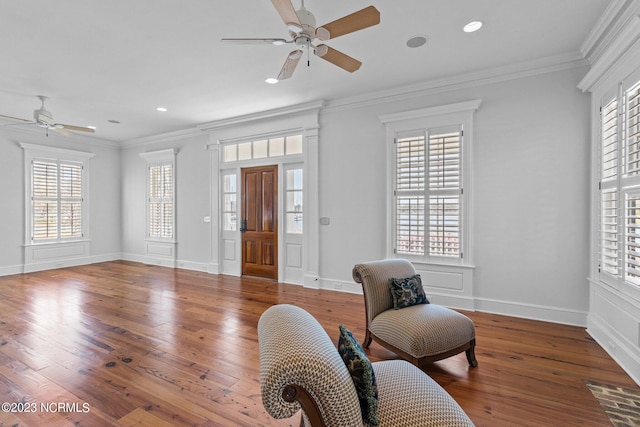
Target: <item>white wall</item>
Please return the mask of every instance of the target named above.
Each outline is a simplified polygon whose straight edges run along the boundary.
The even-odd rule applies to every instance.
[[[37,128],[26,131],[14,126],[2,126],[0,130],[0,179],[3,183],[0,187],[0,233],[3,237],[0,246],[0,274],[14,274],[23,272],[24,254],[23,250],[25,231],[25,187],[24,150],[19,146],[21,142],[94,153],[95,157],[90,160],[90,239],[90,258],[92,262],[119,259],[121,242],[119,233],[121,209],[120,198],[120,167],[119,148],[104,142],[74,134],[66,137],[51,131],[47,137],[43,129]],[[66,260],[65,265],[74,264],[74,260]]]

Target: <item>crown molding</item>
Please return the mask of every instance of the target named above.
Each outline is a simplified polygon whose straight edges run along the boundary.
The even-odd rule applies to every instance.
[[[583,56],[593,63],[600,57],[612,40],[622,27],[621,12],[631,6],[634,1],[638,4],[637,0],[612,0],[607,6],[605,10],[598,20],[595,25],[585,39],[580,48]]]
[[[615,39],[607,46],[607,48],[593,65],[589,71],[579,83],[578,88],[584,91],[592,91],[596,85],[614,66],[640,39],[640,16],[634,13],[630,18],[626,19],[624,28],[617,32]]]
[[[558,55],[496,68],[439,79],[430,80],[419,84],[405,86],[369,93],[362,95],[328,101],[326,106],[323,110],[324,113],[341,111],[354,108],[407,99],[438,93],[463,89],[548,73],[581,67],[590,65],[579,51],[566,54]]]
[[[302,113],[305,112],[317,110],[318,112],[324,107],[324,99],[311,102],[278,108],[249,114],[205,123],[197,126],[201,131],[211,131],[217,129],[260,120],[269,119],[282,116]]]
[[[160,143],[169,142],[202,135],[202,132],[196,128],[189,128],[186,129],[160,134],[142,137],[123,142],[119,145],[123,148],[129,148],[155,144]]]

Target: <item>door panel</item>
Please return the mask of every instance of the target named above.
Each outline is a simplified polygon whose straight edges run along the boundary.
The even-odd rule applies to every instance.
[[[243,225],[242,240],[242,274],[273,279],[278,279],[277,240],[277,226],[278,222],[277,211],[277,165],[242,169],[242,213]]]

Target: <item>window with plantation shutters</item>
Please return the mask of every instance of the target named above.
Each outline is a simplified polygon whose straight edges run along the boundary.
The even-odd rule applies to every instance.
[[[396,254],[436,257],[461,257],[462,153],[462,130],[460,126],[456,128],[442,128],[426,129],[411,136],[396,138],[396,186],[395,195],[396,205],[395,216],[396,220],[395,249]]]
[[[67,163],[62,161],[40,160],[32,160],[32,242],[39,242],[65,240],[83,238],[82,222],[83,221],[82,170],[82,163]]]
[[[640,81],[622,82],[617,93],[603,102],[600,111],[600,154],[598,258],[598,268],[601,280],[608,282],[617,282],[640,286]]]
[[[25,246],[56,243],[75,242],[80,240],[88,241],[88,233],[87,220],[89,213],[88,193],[89,161],[95,155],[92,153],[21,143],[25,153],[26,190],[25,197]]]
[[[172,149],[141,153],[141,157],[147,161],[147,239],[168,244],[167,248],[171,248],[171,244],[175,243],[175,179],[175,159],[176,151]]]
[[[386,128],[388,144],[388,187],[391,191],[387,211],[389,220],[387,232],[388,256],[405,258],[417,264],[430,264],[429,271],[455,271],[463,277],[468,277],[468,268],[473,268],[471,248],[471,171],[473,114],[481,106],[481,100],[477,99],[463,102],[383,115],[379,117]]]
[[[149,165],[149,238],[169,239],[173,238],[174,210],[174,187],[173,164],[171,163]]]

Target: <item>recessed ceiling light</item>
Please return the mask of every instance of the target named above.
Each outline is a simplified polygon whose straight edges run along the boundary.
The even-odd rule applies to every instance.
[[[274,84],[278,83],[279,80],[276,78],[270,77],[272,78],[268,78],[264,81],[269,84]]]
[[[162,112],[166,112],[167,110],[167,108],[165,107],[160,107],[160,106],[156,108],[157,111]]]
[[[477,31],[483,26],[483,22],[481,21],[472,21],[468,23],[463,27],[463,31],[469,33]]]
[[[410,48],[416,48],[422,46],[426,43],[428,39],[427,37],[422,35],[418,35],[411,38],[406,42],[406,45]]]

